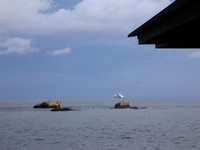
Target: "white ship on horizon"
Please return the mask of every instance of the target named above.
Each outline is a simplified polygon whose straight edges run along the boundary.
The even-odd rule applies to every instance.
[[[118,94],[114,95],[114,98],[123,98],[124,96],[120,93],[116,93]]]

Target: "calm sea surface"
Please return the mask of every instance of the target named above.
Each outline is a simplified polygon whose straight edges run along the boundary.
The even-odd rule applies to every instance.
[[[200,150],[200,98],[163,98],[124,98],[123,100],[129,102],[132,106],[145,107],[149,107],[146,109],[141,109],[137,110],[129,109],[109,109],[123,99],[119,99],[109,98],[111,99],[83,98],[78,99],[72,98],[62,98],[62,106],[70,106],[78,111],[58,112],[51,112],[50,109],[34,109],[33,105],[47,100],[49,99],[0,99],[0,150],[53,150],[57,149],[62,150]]]

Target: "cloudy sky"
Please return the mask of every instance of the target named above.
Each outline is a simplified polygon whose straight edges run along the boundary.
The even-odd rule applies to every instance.
[[[155,49],[153,45],[138,45],[137,38],[127,38],[128,34],[167,6],[173,1],[169,0],[103,0],[99,1],[95,0],[0,0],[0,97],[4,98],[39,97],[110,97],[119,92],[123,93],[127,97],[172,97],[176,96],[183,97],[195,97],[200,96],[200,51],[187,49],[183,50],[163,50]]]

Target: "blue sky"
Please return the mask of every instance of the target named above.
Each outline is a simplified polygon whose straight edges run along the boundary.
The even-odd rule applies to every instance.
[[[125,97],[200,97],[200,52],[198,49],[170,50],[169,49],[163,50],[155,49],[153,45],[138,45],[137,38],[127,38],[128,34],[160,11],[172,2],[169,0],[104,0],[99,1],[94,0],[7,0],[0,0],[0,97],[4,98],[39,97],[47,97],[51,98],[60,97],[110,97],[119,92],[123,93]]]

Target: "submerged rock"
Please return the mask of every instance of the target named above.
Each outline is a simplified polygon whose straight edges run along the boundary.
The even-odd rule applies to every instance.
[[[60,107],[61,103],[61,101],[59,100],[49,100],[35,105],[34,106],[33,108],[55,108]]]
[[[118,109],[126,108],[130,108],[130,104],[127,102],[121,101],[123,102],[120,102],[114,105],[116,106],[113,108],[120,108]]]
[[[74,111],[72,108],[68,107],[62,107],[64,108],[58,107],[59,108],[55,108],[50,111]]]
[[[135,106],[131,106],[130,109],[141,109],[139,107]]]

